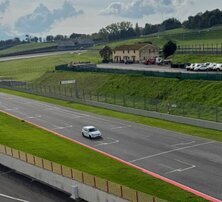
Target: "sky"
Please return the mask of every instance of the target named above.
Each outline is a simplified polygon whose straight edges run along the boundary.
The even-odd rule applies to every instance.
[[[186,20],[191,15],[195,15],[200,12],[208,10],[218,9],[222,10],[222,5],[221,0],[30,0],[0,0],[0,40],[3,40],[16,37],[21,37],[27,34],[33,36],[44,37],[48,35],[56,35],[58,34],[69,35],[73,33],[81,33],[90,34],[99,31],[101,28],[113,23],[124,21],[129,21],[134,24],[137,23],[141,26],[143,26],[147,23],[153,24],[160,23],[164,20],[169,18],[174,17],[182,21]]]

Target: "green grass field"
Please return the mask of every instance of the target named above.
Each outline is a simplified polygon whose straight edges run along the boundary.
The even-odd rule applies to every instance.
[[[35,50],[35,49],[46,48],[51,47],[56,45],[56,43],[25,43],[27,44],[22,44],[11,47],[0,51],[0,56],[3,55],[13,53],[24,51]]]
[[[13,79],[25,81],[30,81],[38,78],[42,76],[45,72],[54,70],[56,65],[65,64],[74,61],[78,62],[79,61],[89,61],[95,63],[99,63],[100,59],[100,57],[97,51],[88,51],[88,52],[80,54],[69,54],[50,56],[36,58],[26,59],[17,60],[2,62],[0,62],[0,76],[7,77],[9,77]]]

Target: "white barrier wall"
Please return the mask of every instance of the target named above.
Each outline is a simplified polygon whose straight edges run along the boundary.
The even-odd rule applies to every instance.
[[[41,182],[48,185],[65,192],[71,195],[75,199],[80,198],[90,202],[126,202],[128,201],[94,188],[85,184],[79,182],[65,177],[46,170],[29,164],[25,162],[6,155],[0,153],[0,164],[17,171],[22,174],[24,174]]]

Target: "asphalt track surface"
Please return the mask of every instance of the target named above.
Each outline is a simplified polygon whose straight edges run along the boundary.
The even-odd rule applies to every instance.
[[[33,100],[6,94],[0,92],[0,110],[4,111],[45,128],[63,135],[77,141],[114,156],[140,167],[158,174],[167,178],[175,181],[213,197],[222,200],[222,143],[206,139],[191,136],[170,131],[107,117],[92,114]],[[92,140],[82,137],[81,132],[81,128],[86,125],[93,125],[100,129],[103,135],[103,139],[97,140]]]
[[[4,57],[0,57],[0,62],[9,61],[23,59],[28,59],[33,58],[44,57],[48,56],[61,55],[69,53],[71,54],[78,53],[82,54],[81,53],[85,52],[85,50],[76,50],[70,51],[70,50],[68,51],[59,51],[55,52],[41,53],[30,54],[24,55],[12,56]]]
[[[1,165],[0,166],[0,201],[3,202],[73,202],[75,201],[69,198],[71,197],[63,193],[53,189],[34,180],[20,175],[14,171],[7,168]]]
[[[146,71],[157,72],[155,71],[162,72],[168,72],[181,73],[198,74],[218,74],[222,74],[221,72],[217,72],[213,71],[212,72],[206,71],[187,71],[186,69],[180,68],[171,68],[170,65],[146,65],[139,63],[141,64],[132,64],[114,63],[110,63],[108,64],[98,64],[97,67],[105,69],[118,69],[133,70],[142,71]]]

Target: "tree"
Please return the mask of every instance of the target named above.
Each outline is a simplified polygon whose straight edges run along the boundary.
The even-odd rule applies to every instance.
[[[64,36],[62,35],[56,35],[54,38],[55,41],[60,41],[64,39]]]
[[[49,42],[53,42],[54,40],[54,36],[50,35],[49,34],[46,38],[46,41]]]
[[[139,23],[136,23],[135,28],[135,32],[137,37],[139,37],[141,34],[141,30],[138,24]]]
[[[31,39],[31,36],[27,34],[25,36],[25,41],[29,43],[30,43]]]
[[[33,42],[37,43],[39,39],[38,37],[34,36],[35,37],[31,37],[30,41]]]
[[[163,52],[164,58],[170,57],[169,56],[174,54],[177,48],[177,47],[176,43],[172,42],[173,41],[169,41],[164,45],[163,50]]]
[[[111,58],[112,53],[112,49],[108,46],[105,46],[104,48],[99,51],[101,52],[99,52],[102,58],[103,58],[103,62],[109,62]]]
[[[183,27],[182,26],[182,25],[180,21],[174,18],[170,18],[166,20],[161,23],[161,26],[164,27],[165,30],[169,30],[179,28]]]

